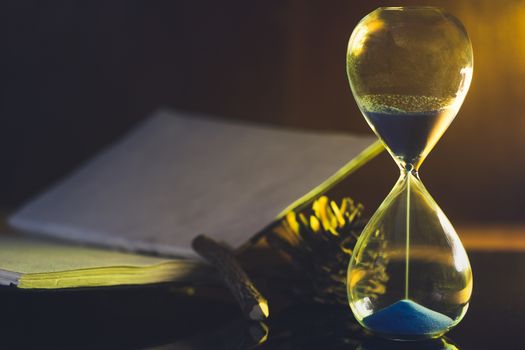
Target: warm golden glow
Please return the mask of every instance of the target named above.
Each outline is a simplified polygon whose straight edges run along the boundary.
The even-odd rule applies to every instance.
[[[361,269],[351,269],[348,277],[348,284],[347,288],[351,289],[355,287],[367,274],[365,270]]]
[[[259,345],[264,343],[267,341],[269,333],[269,329],[267,325],[264,323],[260,322],[259,324],[261,328],[264,332],[263,336],[259,339],[258,343]]]
[[[451,108],[456,114],[459,110],[463,103],[470,86],[472,79],[473,71],[473,67],[463,67],[460,72],[461,78],[460,85],[457,92],[456,97],[451,105]]]
[[[351,38],[349,42],[349,48],[348,52],[353,56],[358,56],[362,53],[364,45],[369,36],[373,35],[376,32],[384,28],[384,23],[381,19],[377,18],[368,23],[366,26],[360,27],[354,33]],[[369,16],[378,16],[373,13]]]
[[[268,304],[266,300],[259,302],[259,306],[262,312],[267,319],[269,316],[269,309]]]
[[[447,238],[451,241],[450,243],[452,248],[453,260],[457,271],[461,272],[470,269],[470,265],[468,257],[458,236],[456,235],[449,235]],[[438,210],[438,216],[441,224],[447,232],[455,232],[450,222],[446,217],[444,213]]]
[[[320,223],[318,219],[316,217],[312,216],[310,218],[310,226],[314,232],[318,232],[320,228]]]

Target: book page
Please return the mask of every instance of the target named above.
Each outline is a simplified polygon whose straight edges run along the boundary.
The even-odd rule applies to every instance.
[[[275,219],[279,212],[326,179],[373,142],[375,137],[354,136],[341,134],[308,132],[214,120],[181,112],[159,111],[123,138],[82,166],[72,174],[31,201],[12,216],[9,222],[13,227],[30,232],[135,251],[146,251],[172,256],[194,257],[190,242],[197,235],[203,233],[236,248]]]
[[[46,240],[34,239],[12,235],[0,234],[0,269],[21,274],[38,274],[80,270],[119,267],[144,267],[157,265],[174,261],[164,258],[148,256],[72,245]]]

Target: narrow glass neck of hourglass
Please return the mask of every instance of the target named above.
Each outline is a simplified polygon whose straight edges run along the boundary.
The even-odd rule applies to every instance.
[[[398,163],[400,170],[400,175],[402,178],[407,177],[410,175],[412,175],[415,179],[420,180],[419,175],[418,168],[414,166],[411,164],[403,165],[405,164]]]

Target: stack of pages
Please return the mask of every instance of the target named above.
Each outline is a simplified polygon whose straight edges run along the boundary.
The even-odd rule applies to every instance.
[[[191,241],[197,235],[203,233],[236,249],[287,211],[307,200],[320,191],[362,165],[381,151],[382,147],[371,137],[300,131],[222,121],[205,116],[169,111],[159,111],[129,133],[58,183],[29,202],[9,218],[9,224],[18,231],[116,250],[146,253],[164,258],[119,253],[31,240],[18,236],[11,238],[3,237],[0,243],[0,284],[12,284],[24,288],[52,288],[164,282],[179,280],[192,271],[201,264],[191,247]]]
[[[192,260],[172,259],[146,256],[64,244],[47,240],[25,238],[9,235],[0,235],[0,285],[14,285],[26,289],[50,289],[80,287],[110,286],[128,284],[134,285],[177,281],[182,283],[208,279],[212,278],[210,269],[204,265]]]

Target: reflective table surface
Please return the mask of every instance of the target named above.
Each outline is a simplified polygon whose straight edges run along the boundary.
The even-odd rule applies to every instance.
[[[326,349],[523,349],[522,337],[525,333],[525,252],[488,252],[470,252],[475,282],[471,305],[465,319],[444,338],[424,343],[389,342],[378,339],[366,333],[357,325],[348,308],[319,305],[295,305],[272,313],[270,319],[263,323],[251,323],[243,320],[236,306],[225,292],[223,297],[204,297],[170,285],[53,291],[24,291],[8,287],[0,288],[2,348],[79,349]]]

